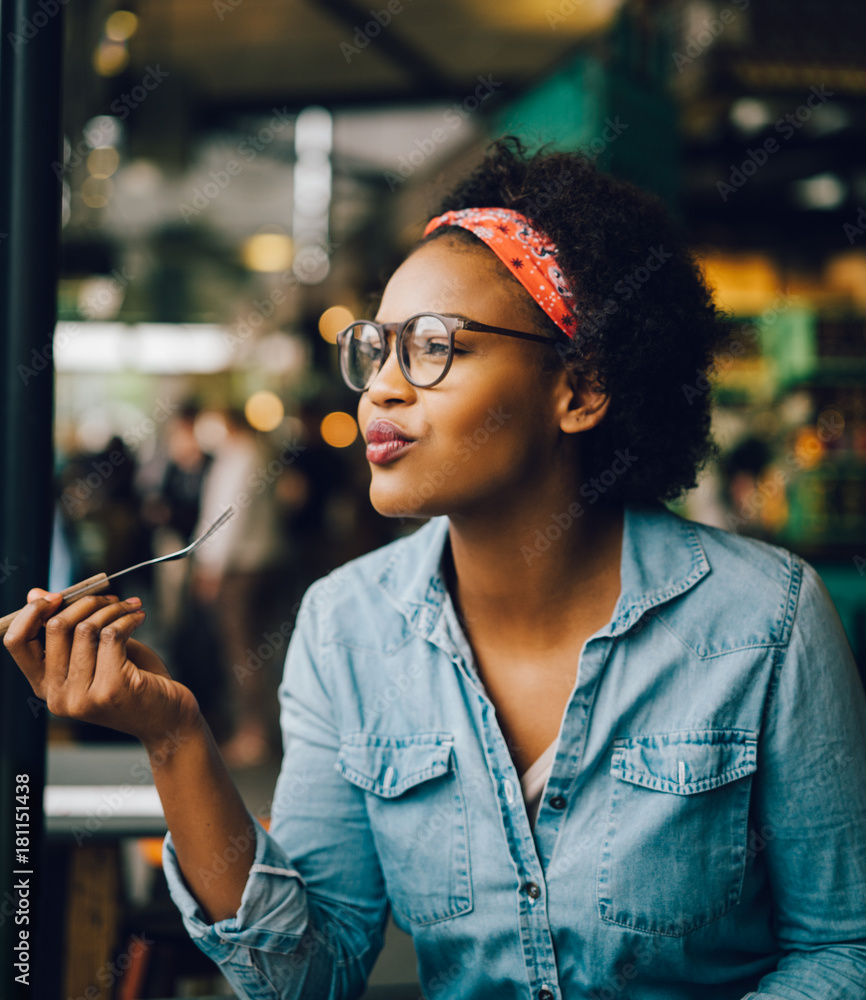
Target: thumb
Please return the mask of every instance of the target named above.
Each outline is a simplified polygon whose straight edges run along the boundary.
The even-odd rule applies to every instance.
[[[126,644],[126,656],[139,670],[165,677],[170,679],[169,671],[160,657],[148,646],[137,640],[130,638]]]

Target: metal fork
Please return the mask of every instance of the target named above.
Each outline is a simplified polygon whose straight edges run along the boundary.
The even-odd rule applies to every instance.
[[[106,590],[109,581],[138,569],[155,564],[184,558],[189,555],[217,531],[235,512],[235,507],[229,507],[212,523],[204,533],[184,548],[175,552],[148,560],[109,575],[102,573],[73,585],[60,592],[64,598],[61,607],[64,608],[83,597]],[[4,635],[19,611],[15,611],[0,619],[0,636]]]

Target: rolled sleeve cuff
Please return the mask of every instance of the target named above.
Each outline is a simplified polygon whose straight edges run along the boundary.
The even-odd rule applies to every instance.
[[[164,870],[171,898],[179,910],[187,933],[209,957],[221,964],[231,958],[238,946],[271,952],[289,952],[296,948],[307,926],[308,912],[304,882],[282,849],[257,820],[251,817],[252,828],[256,841],[255,855],[237,914],[210,924],[200,905],[187,887],[180,868],[170,832],[166,834],[162,853]],[[211,867],[200,872],[203,879],[220,877],[237,857],[237,846],[229,845],[221,856],[213,855]]]

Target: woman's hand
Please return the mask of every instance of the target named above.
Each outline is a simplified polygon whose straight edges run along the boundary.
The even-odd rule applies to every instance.
[[[147,746],[163,739],[167,731],[186,727],[199,719],[198,703],[190,690],[172,679],[161,659],[148,647],[130,637],[145,618],[138,597],[123,601],[104,595],[84,597],[60,611],[62,596],[35,588],[28,593],[28,605],[16,616],[3,641],[39,698],[44,699],[53,715],[94,723],[133,735]],[[45,630],[44,645],[41,634],[43,626]]]

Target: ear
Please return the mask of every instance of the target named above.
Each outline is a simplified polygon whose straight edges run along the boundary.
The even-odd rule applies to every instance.
[[[594,371],[587,374],[565,371],[560,374],[558,415],[560,427],[563,432],[571,434],[588,430],[597,425],[604,417],[609,407],[610,396],[601,389]]]

